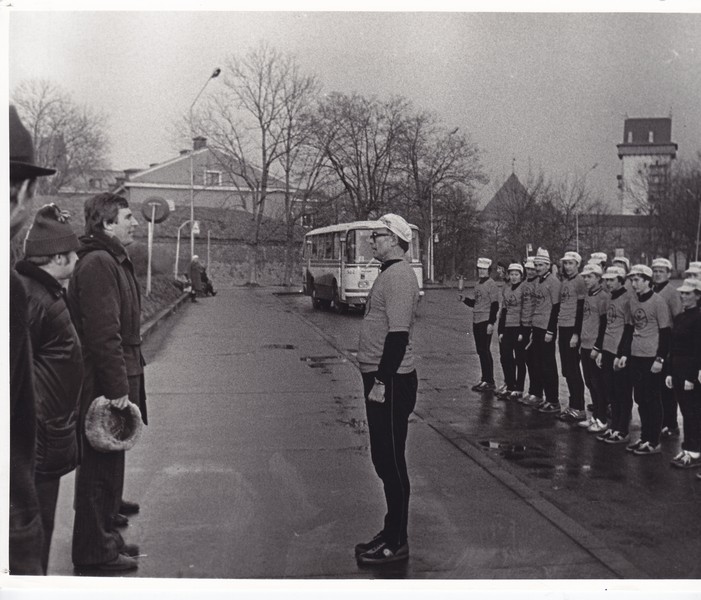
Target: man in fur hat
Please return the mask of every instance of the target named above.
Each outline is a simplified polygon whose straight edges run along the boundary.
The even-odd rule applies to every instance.
[[[126,409],[131,401],[139,407],[145,424],[147,419],[140,332],[140,293],[127,248],[133,241],[133,234],[138,224],[124,198],[111,193],[102,193],[85,202],[85,231],[78,254],[80,258],[69,287],[68,298],[82,344],[85,364],[85,380],[81,397],[81,423],[93,399],[104,395],[116,409]],[[111,571],[125,571],[137,569],[138,546],[126,543],[113,524],[120,508],[124,479],[125,451],[101,452],[93,449],[82,430],[82,458],[76,481],[76,496],[72,554],[73,562],[78,570]]]
[[[43,531],[37,494],[34,480],[36,451],[35,446],[36,433],[35,400],[33,385],[33,368],[28,327],[27,296],[21,281],[15,272],[11,270],[9,291],[10,325],[10,457],[9,564],[9,573],[17,575],[44,575],[41,559],[43,542]],[[16,237],[25,224],[31,211],[37,177],[52,175],[56,171],[34,165],[34,148],[30,134],[21,122],[14,106],[9,107],[10,187],[10,215],[11,239]]]

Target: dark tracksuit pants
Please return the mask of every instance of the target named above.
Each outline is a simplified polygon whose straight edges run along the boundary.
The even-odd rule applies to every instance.
[[[604,377],[603,370],[598,367],[595,360],[591,358],[592,349],[581,348],[580,351],[583,376],[585,384],[590,393],[593,406],[593,416],[605,424],[607,420],[606,410],[607,406],[606,395],[604,391]]]
[[[555,351],[557,334],[553,333],[553,339],[549,342],[545,342],[545,338],[546,330],[535,327],[532,330],[532,344],[534,367],[540,378],[545,398],[550,404],[559,404],[559,386],[557,366]]]
[[[637,357],[633,356],[628,359],[630,365],[635,404],[637,404],[641,422],[641,440],[655,446],[659,443],[663,417],[662,412],[661,389],[663,385],[663,373],[653,374],[650,370],[654,362],[654,357]]]
[[[602,355],[602,366],[603,386],[606,399],[611,408],[611,417],[610,428],[624,435],[628,435],[633,403],[632,394],[632,384],[630,376],[630,365],[619,371],[614,371],[613,364],[616,357],[613,353],[604,351]]]
[[[664,385],[661,392],[661,397],[663,409],[663,420],[662,427],[667,427],[671,430],[678,429],[678,411],[677,409],[678,401],[674,391],[669,389]]]
[[[529,380],[528,394],[539,397],[542,397],[543,389],[542,377],[538,368],[538,363],[536,355],[537,351],[537,346],[532,342],[526,350],[526,362]],[[532,335],[532,330],[529,330],[529,333],[525,342],[524,346],[530,342]]]
[[[76,473],[75,496],[74,505],[75,513],[72,548],[72,559],[75,566],[88,566],[108,562],[116,558],[125,543],[120,533],[113,528],[113,519],[119,511],[123,492],[125,468],[125,451],[101,452],[93,449],[82,430],[81,435],[81,462]],[[129,389],[129,399],[139,406],[145,394],[143,375],[128,377]]]
[[[566,380],[570,396],[569,399],[569,407],[578,410],[584,410],[585,405],[584,400],[584,384],[580,367],[580,350],[579,345],[574,348],[570,348],[570,340],[575,331],[575,327],[559,327],[559,351],[561,363],[562,373]]]
[[[683,441],[681,446],[683,450],[694,452],[701,452],[701,385],[698,381],[694,381],[694,389],[687,391],[684,390],[684,378],[673,377],[673,391],[682,413],[683,421]]]
[[[492,335],[487,333],[488,320],[483,322],[473,324],[473,331],[476,349],[480,361],[481,371],[481,380],[487,383],[494,384],[493,360],[490,347],[491,343]]]
[[[511,391],[523,391],[526,371],[526,353],[524,343],[518,341],[518,336],[521,331],[519,327],[505,327],[500,345],[500,360],[507,389]]]
[[[383,537],[391,545],[398,546],[407,542],[408,517],[410,485],[405,457],[405,448],[408,431],[408,420],[415,407],[418,383],[416,371],[406,374],[394,374],[386,384],[384,402],[368,401],[367,397],[373,385],[374,374],[362,373],[371,450],[371,457],[376,472],[383,484],[387,510],[384,521]]]

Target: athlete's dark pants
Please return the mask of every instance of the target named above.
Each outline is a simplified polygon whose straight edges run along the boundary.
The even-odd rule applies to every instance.
[[[611,409],[611,417],[610,428],[624,435],[628,435],[633,403],[632,394],[632,385],[630,375],[630,364],[626,368],[618,371],[614,371],[613,364],[616,357],[613,353],[604,351],[602,355],[602,369],[604,392]]]
[[[604,379],[603,370],[598,367],[595,360],[591,358],[592,349],[581,348],[581,362],[583,375],[585,384],[590,393],[593,406],[593,416],[605,424],[607,420],[606,410],[607,406],[606,395],[604,391]]]
[[[559,350],[562,372],[566,380],[569,392],[569,407],[578,410],[584,410],[584,384],[580,367],[580,352],[579,345],[575,346],[574,348],[570,347],[570,341],[575,331],[575,327],[559,327]]]
[[[385,402],[377,402],[366,399],[373,386],[374,374],[362,373],[371,450],[372,461],[377,474],[383,482],[387,511],[384,521],[383,537],[391,545],[399,546],[407,542],[408,513],[410,492],[410,485],[405,457],[405,448],[408,430],[408,419],[415,407],[418,383],[416,371],[406,374],[396,374],[385,384]]]
[[[683,378],[673,376],[673,391],[682,413],[683,421],[683,441],[681,446],[683,450],[694,452],[701,452],[701,384],[697,381],[693,381],[695,387],[691,390],[685,391]]]
[[[492,334],[487,334],[488,321],[473,324],[473,331],[476,349],[480,361],[481,371],[481,380],[487,383],[494,384],[493,361],[490,345],[491,345]]]
[[[521,330],[520,327],[505,327],[500,344],[500,360],[504,376],[505,384],[508,390],[513,391],[523,391],[526,371],[526,352],[523,342],[518,342],[518,337]]]
[[[663,418],[662,427],[666,427],[672,430],[678,429],[678,412],[677,407],[678,401],[674,391],[669,389],[664,385],[661,392],[661,397],[663,409]]]
[[[559,384],[556,357],[555,355],[556,339],[557,335],[554,333],[551,342],[545,342],[545,338],[546,330],[535,327],[532,330],[532,343],[531,347],[534,364],[534,370],[538,373],[547,402],[554,404],[559,404]]]
[[[630,357],[627,362],[630,366],[635,403],[637,404],[641,422],[641,440],[655,446],[659,443],[660,433],[662,425],[662,412],[661,389],[663,382],[662,373],[653,374],[650,370],[654,362],[654,357]]]

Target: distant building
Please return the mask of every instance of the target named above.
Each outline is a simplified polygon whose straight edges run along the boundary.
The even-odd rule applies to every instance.
[[[618,177],[619,202],[618,213],[623,214],[649,214],[648,206],[664,201],[670,189],[672,160],[676,157],[677,145],[671,141],[671,118],[630,118],[624,120],[624,136],[623,143],[617,145],[618,156],[621,161],[621,173]]]
[[[177,207],[190,206],[191,181],[190,166],[192,157],[194,200],[195,209],[199,207],[223,208],[243,210],[254,213],[254,192],[248,182],[241,176],[234,173],[235,159],[207,145],[207,139],[203,137],[194,137],[192,150],[187,149],[181,150],[179,156],[159,164],[155,163],[143,170],[133,169],[125,170],[116,191],[126,196],[130,203],[140,204],[152,196],[160,196],[167,200],[172,200]],[[267,217],[282,219],[284,215],[284,182],[269,176],[267,187],[267,194],[263,214]],[[250,167],[254,181],[260,179],[260,170]]]

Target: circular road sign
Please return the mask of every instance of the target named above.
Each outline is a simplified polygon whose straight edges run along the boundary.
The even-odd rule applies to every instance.
[[[170,213],[170,207],[167,201],[160,197],[154,196],[148,198],[142,205],[142,213],[148,222],[152,220],[152,213],[154,216],[153,223],[161,223],[167,218]],[[155,207],[155,212],[153,211],[153,207]]]

